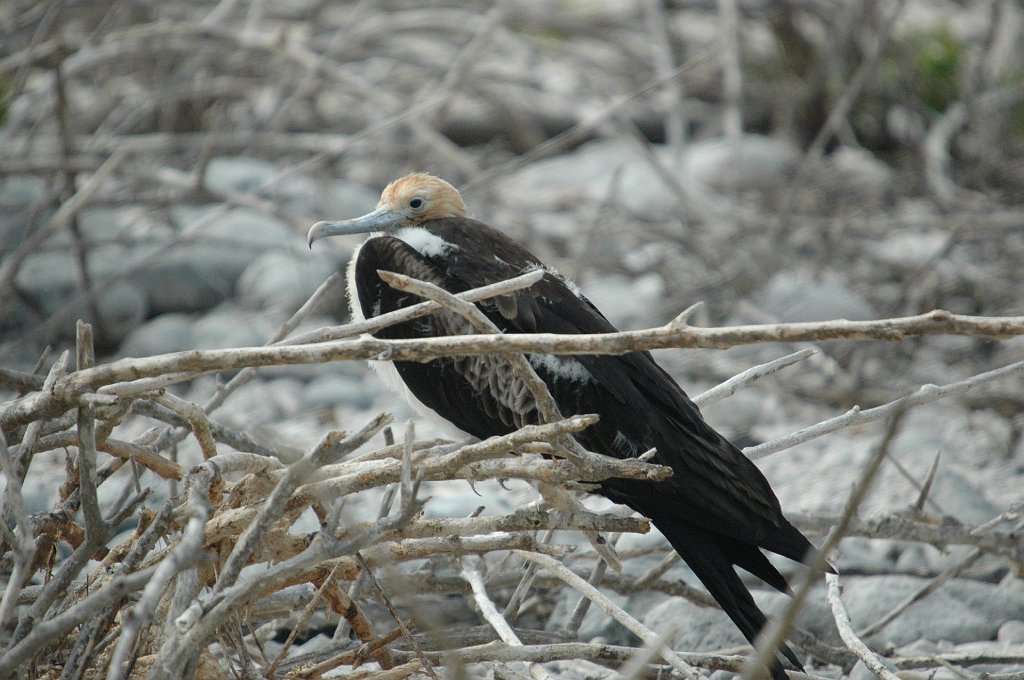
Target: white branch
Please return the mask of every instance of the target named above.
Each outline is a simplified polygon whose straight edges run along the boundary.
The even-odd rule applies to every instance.
[[[516,549],[516,554],[537,564],[578,591],[603,610],[607,614],[635,634],[648,645],[656,644],[658,638],[656,634],[605,596],[592,585],[556,560],[550,557]],[[659,655],[675,670],[688,680],[699,680],[700,676],[693,667],[688,664],[673,651],[662,645],[658,650]]]
[[[854,631],[847,611],[841,597],[839,578],[837,574],[826,574],[827,594],[827,600],[832,610],[833,616],[841,637],[848,649],[856,655],[865,665],[871,673],[881,680],[899,680],[898,676],[886,668],[878,656],[870,650]]]

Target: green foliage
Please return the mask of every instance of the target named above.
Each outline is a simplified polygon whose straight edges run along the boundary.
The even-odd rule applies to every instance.
[[[6,122],[8,111],[8,98],[10,91],[10,81],[4,76],[0,75],[0,126]]]
[[[915,36],[907,43],[911,50],[912,61],[909,84],[912,90],[927,107],[940,113],[952,102],[959,99],[960,91],[958,79],[959,70],[964,54],[964,48],[946,24],[934,31]]]

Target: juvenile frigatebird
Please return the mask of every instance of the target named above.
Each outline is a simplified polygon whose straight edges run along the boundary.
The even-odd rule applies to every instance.
[[[653,522],[751,644],[767,621],[733,567],[739,566],[782,592],[790,592],[785,579],[763,554],[761,548],[801,562],[813,555],[813,546],[782,514],[779,501],[762,473],[742,452],[705,422],[696,405],[647,351],[620,355],[528,355],[529,361],[547,385],[563,415],[597,413],[601,420],[575,437],[591,451],[618,458],[636,457],[654,447],[653,462],[673,468],[672,478],[659,482],[612,478],[601,483],[599,493],[640,513]],[[378,276],[378,270],[396,271],[458,293],[542,268],[544,277],[529,289],[476,304],[504,333],[610,333],[617,330],[577,288],[502,232],[468,217],[462,197],[452,185],[434,176],[416,172],[392,182],[384,190],[375,210],[359,218],[314,224],[308,235],[308,245],[325,236],[373,233],[354,253],[346,274],[352,316],[359,321],[417,303],[419,298],[393,289]],[[403,395],[420,413],[460,434],[483,439],[538,422],[538,408],[530,392],[502,357],[475,356],[418,362],[372,362],[392,389]],[[474,332],[460,316],[446,312],[396,325],[374,333],[379,338],[425,338]],[[775,680],[787,678],[778,658],[769,668]],[[780,652],[797,668],[803,669],[793,651],[783,644]]]

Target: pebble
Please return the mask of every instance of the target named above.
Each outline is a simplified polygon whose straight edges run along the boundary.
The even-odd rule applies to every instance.
[[[263,345],[274,333],[276,329],[264,315],[258,312],[244,309],[232,303],[225,304],[199,317],[193,324],[194,344],[193,349],[212,349],[234,347],[254,347]]]
[[[1001,625],[997,633],[997,641],[1012,645],[1024,645],[1024,620],[1017,619],[1007,621]]]
[[[912,605],[895,620],[866,640],[870,644],[885,644],[904,645],[919,639],[958,643],[995,638],[1002,621],[1024,618],[1024,596],[993,584],[956,578],[922,600]],[[879,619],[905,598],[926,584],[929,580],[902,575],[845,578],[843,598],[856,630]]]
[[[571,153],[536,162],[524,168],[507,182],[514,191],[527,191],[534,195],[555,190],[578,193],[600,201],[610,196],[628,210],[651,219],[661,219],[677,214],[679,207],[674,190],[666,186],[662,174],[625,138],[609,138],[588,142]],[[714,189],[748,191],[777,187],[790,171],[797,151],[790,143],[759,135],[743,135],[737,145],[728,140],[717,138],[692,142],[685,147],[683,159],[686,181],[701,188],[689,195],[688,200],[701,202],[714,209],[725,207],[721,197],[713,197]],[[651,144],[650,149],[659,160],[663,170],[670,173],[679,163],[672,158],[672,150],[664,145]],[[684,175],[676,172],[681,182]]]
[[[342,179],[337,179],[329,183],[324,191],[319,194],[319,200],[316,205],[318,211],[317,218],[329,220],[349,219],[360,216],[372,210],[376,204],[379,197],[380,189],[376,190],[361,184]]]
[[[193,328],[194,321],[191,315],[178,313],[167,313],[155,317],[138,326],[129,333],[121,345],[119,354],[128,357],[143,357],[188,350],[195,348],[195,336]]]
[[[307,252],[294,253],[286,250],[267,251],[255,258],[244,270],[237,281],[236,294],[241,303],[253,309],[267,311],[284,311],[287,317],[304,303],[328,276],[338,270],[332,258]]]
[[[373,390],[366,390],[365,381],[342,374],[331,373],[315,377],[306,384],[304,392],[305,408],[312,410],[325,408],[346,407],[364,410],[371,408],[375,394]]]
[[[282,169],[277,164],[257,158],[238,156],[223,156],[212,159],[206,168],[205,181],[207,187],[216,192],[251,193],[279,176]],[[321,192],[312,178],[300,175],[290,175],[277,181],[270,187],[262,191],[261,195],[277,204],[295,212],[309,214],[309,206],[316,203]]]
[[[785,270],[777,273],[769,282],[757,300],[760,307],[773,318],[790,322],[822,321],[835,319],[864,320],[875,318],[875,310],[863,296],[853,291],[842,278],[835,274],[813,277],[808,272],[799,270]]]

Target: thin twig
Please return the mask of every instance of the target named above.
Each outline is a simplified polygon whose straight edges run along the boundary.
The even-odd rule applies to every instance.
[[[505,618],[497,609],[487,593],[479,567],[473,562],[474,558],[465,556],[460,559],[462,577],[470,584],[475,602],[485,620],[495,631],[503,642],[511,646],[521,646],[522,643]],[[531,676],[538,680],[554,680],[551,674],[539,664],[528,664]]]
[[[923,386],[913,393],[876,407],[862,411],[858,407],[854,407],[844,414],[753,447],[747,447],[742,451],[753,460],[757,460],[777,452],[811,440],[842,428],[882,419],[900,411],[951,396],[964,394],[980,385],[1007,377],[1024,371],[1024,361],[1022,361],[970,377],[964,380],[939,386],[931,384]]]
[[[881,680],[898,680],[898,676],[888,669],[884,665],[876,654],[870,650],[853,630],[849,615],[842,601],[838,574],[826,574],[827,599],[833,613],[833,617],[842,639],[846,645],[865,665],[871,673]]]
[[[516,554],[539,565],[590,599],[606,613],[636,635],[647,644],[653,644],[657,639],[657,635],[611,601],[598,590],[553,558],[529,552],[517,550]],[[698,680],[699,674],[677,654],[665,646],[658,648],[659,655],[676,671],[689,680]]]
[[[815,349],[803,349],[796,352],[748,369],[737,375],[693,398],[694,403],[699,407],[703,408],[733,395],[739,390],[751,384],[757,380],[803,360],[815,354]]]
[[[879,471],[906,411],[898,408],[891,416],[884,434],[852,490],[837,524],[833,527],[826,540],[807,565],[808,569],[802,577],[786,607],[779,615],[772,619],[760,634],[755,645],[755,655],[744,665],[743,680],[751,680],[765,673],[771,660],[777,657],[777,651],[783,643],[788,630],[794,625],[797,615],[804,605],[816,578],[826,568],[828,556],[843,537],[871,487]]]

